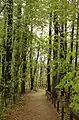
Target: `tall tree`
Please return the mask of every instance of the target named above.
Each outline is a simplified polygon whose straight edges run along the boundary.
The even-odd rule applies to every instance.
[[[49,27],[49,43],[48,54],[47,67],[47,88],[49,92],[51,92],[50,79],[51,81],[50,76],[51,68],[50,64],[51,60],[51,56],[52,48],[51,49],[52,45],[52,11],[50,14]]]
[[[75,70],[77,70],[77,66],[78,62],[77,64],[78,60],[78,44],[79,32],[79,13],[77,13],[77,28],[76,41],[76,51],[75,64]]]
[[[30,42],[30,74],[31,84],[31,88],[29,89],[33,90],[34,85],[33,72],[33,68],[32,64],[33,60],[32,53],[32,46],[33,34],[33,26],[31,24],[31,29]]]
[[[15,104],[16,98],[17,95],[18,97],[19,93],[19,75],[20,71],[19,68],[20,70],[21,58],[20,59],[21,53],[20,51],[21,47],[20,49],[21,44],[20,46],[22,33],[21,28],[22,30],[21,25],[21,5],[18,1],[16,8],[18,9],[16,10],[17,12],[16,11],[17,15],[16,17],[15,15],[16,19],[14,26],[14,35],[15,33],[14,37],[15,35],[14,40],[13,46],[14,44],[13,49],[13,59],[12,57],[13,63],[13,78],[14,90],[14,94],[13,99]]]
[[[6,39],[7,37],[6,44],[6,69],[5,74],[6,72],[5,77],[6,75],[5,82],[5,87],[7,86],[8,85],[7,91],[6,89],[6,87],[5,89],[5,94],[4,92],[5,96],[5,100],[6,98],[7,94],[6,94],[8,90],[9,93],[10,92],[8,82],[8,80],[10,84],[11,82],[11,67],[12,53],[12,47],[13,33],[13,1],[11,0],[7,0],[6,3],[7,7],[6,5],[7,17],[7,32]],[[6,101],[5,101],[5,105],[6,105]]]
[[[52,87],[55,87],[58,81],[57,76],[57,72],[58,64],[57,60],[58,54],[58,49],[57,51],[58,45],[58,16],[56,10],[54,13],[54,36],[53,49],[53,54],[54,66],[53,71],[55,71],[55,74],[53,76]]]

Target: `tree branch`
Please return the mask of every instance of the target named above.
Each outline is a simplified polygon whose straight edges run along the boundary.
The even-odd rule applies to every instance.
[[[6,3],[2,8],[0,12],[1,13],[4,9],[6,5]]]

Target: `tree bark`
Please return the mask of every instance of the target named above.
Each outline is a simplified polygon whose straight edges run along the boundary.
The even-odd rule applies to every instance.
[[[50,93],[51,92],[50,79],[51,81],[50,76],[51,68],[50,64],[51,60],[51,56],[52,48],[51,49],[52,45],[52,29],[51,31],[52,27],[52,11],[50,14],[49,28],[49,45],[48,54],[47,67],[47,89]]]
[[[54,88],[57,84],[58,80],[57,78],[58,72],[57,73],[58,64],[57,60],[58,54],[58,17],[56,12],[54,12],[54,40],[53,47],[54,45],[53,52],[53,59],[55,62],[54,66],[53,71],[56,71],[55,75],[53,75],[52,87]]]

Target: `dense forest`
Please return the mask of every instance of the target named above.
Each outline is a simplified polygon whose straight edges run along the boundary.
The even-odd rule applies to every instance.
[[[79,45],[79,1],[77,0],[0,0],[0,113],[2,116],[2,113],[7,106],[15,103],[20,100],[21,95],[25,93],[28,89],[32,90],[36,90],[39,88],[44,88],[51,92],[52,88],[56,88],[56,87],[60,88],[65,89],[66,92],[68,92],[70,99],[69,107],[71,107],[76,110],[79,110],[79,55],[79,49],[78,51]]]

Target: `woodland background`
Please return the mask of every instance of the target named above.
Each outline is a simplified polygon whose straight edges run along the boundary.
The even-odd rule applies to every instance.
[[[39,88],[47,88],[49,92],[51,91],[52,87],[56,87],[57,86],[61,88],[63,88],[64,87],[66,91],[71,91],[72,93],[70,105],[73,109],[79,110],[79,55],[79,1],[77,0],[0,0],[0,110],[1,116],[4,111],[4,110],[9,104],[12,105],[12,104],[17,102],[20,98],[22,93],[25,93],[25,89],[33,89],[37,90]]]

